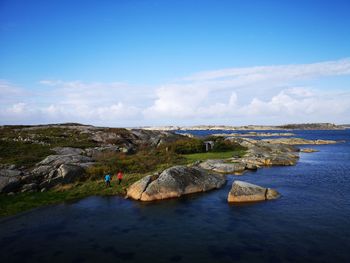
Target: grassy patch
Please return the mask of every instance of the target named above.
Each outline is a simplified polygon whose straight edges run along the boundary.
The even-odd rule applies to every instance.
[[[19,166],[30,167],[47,156],[55,153],[49,149],[60,146],[65,147],[85,148],[99,145],[91,140],[88,134],[83,134],[77,130],[54,127],[49,128],[45,127],[32,130],[20,129],[16,126],[10,127],[4,127],[0,129],[0,164],[14,164]]]
[[[177,164],[181,164],[186,163],[186,160],[181,156],[173,152],[168,151],[164,148],[155,149],[148,148],[139,151],[134,154],[130,154],[110,152],[102,153],[96,157],[97,161],[96,164],[88,169],[88,173],[90,177],[94,178],[99,177],[106,173],[115,173],[120,170],[126,173],[139,173],[143,174],[164,169]]]
[[[118,195],[125,195],[127,187],[144,176],[140,174],[128,174],[125,175],[121,185],[118,185],[116,178],[112,178],[111,187],[106,187],[104,182],[102,179],[98,180],[90,180],[69,185],[54,189],[47,192],[25,193],[20,193],[12,196],[2,195],[0,197],[0,216],[7,216],[38,207],[47,205],[60,203],[66,201],[77,200],[88,196],[97,195],[103,196]]]
[[[233,151],[215,152],[197,153],[193,154],[189,154],[183,155],[189,163],[202,160],[213,159],[225,159],[230,158],[234,156],[242,156],[246,153],[245,152],[244,150],[235,150],[237,151]]]
[[[63,147],[68,147],[83,148],[94,147],[98,145],[96,142],[92,141],[88,134],[82,133],[78,130],[73,129],[69,129],[58,127],[45,127],[33,129],[16,129],[16,126],[12,127],[2,127],[0,130],[0,138],[6,140],[6,141],[17,140],[21,141],[26,140],[44,143],[51,146],[51,148],[60,146]]]
[[[21,137],[28,138],[28,137],[51,145],[51,147],[68,147],[83,148],[94,147],[98,145],[91,140],[88,134],[81,133],[79,130],[61,128],[55,127],[50,128],[45,128],[28,131],[24,130],[20,131],[19,134]]]
[[[24,142],[8,141],[0,140],[0,163],[5,164],[14,164],[18,166],[23,166],[28,167],[32,166],[47,156],[54,153],[50,149],[50,147],[45,145],[45,146],[38,144],[28,143]]]

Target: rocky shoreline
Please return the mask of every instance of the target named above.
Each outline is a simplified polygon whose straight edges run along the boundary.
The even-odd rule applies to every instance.
[[[234,157],[223,160],[206,160],[202,162],[196,162],[188,167],[184,166],[178,166],[170,168],[159,175],[149,175],[131,185],[127,192],[127,197],[141,201],[151,201],[177,197],[187,194],[198,192],[203,192],[222,187],[226,181],[225,174],[231,174],[240,175],[246,171],[253,170],[266,166],[286,166],[295,165],[299,158],[300,149],[293,145],[316,144],[330,144],[337,143],[336,141],[322,140],[307,140],[299,138],[260,140],[256,140],[244,138],[235,138],[229,137],[225,139],[231,140],[247,148],[247,153],[241,158]],[[281,195],[275,190],[261,187],[242,182],[235,181],[228,196],[228,202],[248,202],[276,199]],[[313,149],[307,149],[303,152],[313,152]],[[224,177],[219,177],[220,173]],[[197,174],[197,176],[192,175]]]
[[[308,140],[300,138],[255,139],[226,135],[224,139],[246,148],[246,152],[243,157],[233,156],[231,158],[199,161],[188,166],[175,166],[165,170],[161,173],[148,175],[133,184],[127,191],[127,196],[135,200],[148,201],[171,198],[197,192],[203,192],[222,187],[225,183],[227,174],[241,175],[245,172],[255,170],[265,166],[284,166],[295,165],[299,158],[299,152],[314,152],[315,150],[307,148],[301,150],[295,146],[302,145],[310,145],[333,144],[338,141],[322,140]],[[55,128],[57,127],[76,132],[77,134],[86,136],[96,146],[83,148],[71,147],[55,147],[50,150],[55,154],[50,154],[38,162],[31,168],[18,167],[14,165],[0,165],[0,193],[12,195],[19,192],[43,192],[60,185],[70,184],[84,179],[87,169],[95,164],[96,156],[104,152],[120,152],[131,153],[147,144],[155,148],[165,143],[178,140],[185,136],[163,131],[151,131],[136,129],[115,129],[71,124],[69,125],[52,125],[43,127]],[[19,131],[19,136],[2,137],[1,140],[25,141],[25,143],[40,144],[49,144],[44,140],[38,140],[37,136],[27,132],[41,130],[43,126],[26,127],[15,128]]]

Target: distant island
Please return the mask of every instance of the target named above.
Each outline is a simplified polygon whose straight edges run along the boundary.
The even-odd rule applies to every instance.
[[[141,129],[150,130],[166,131],[197,130],[225,130],[229,131],[234,130],[289,130],[342,130],[350,127],[350,125],[338,125],[330,123],[306,123],[304,124],[290,124],[274,126],[272,125],[253,125],[239,126],[217,125],[206,125],[184,126],[163,126],[145,127],[141,127]]]

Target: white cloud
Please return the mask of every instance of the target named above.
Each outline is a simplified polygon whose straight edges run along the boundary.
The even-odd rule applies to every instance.
[[[174,82],[155,87],[132,86],[122,82],[104,83],[88,83],[80,81],[42,80],[35,89],[30,90],[18,87],[4,80],[0,80],[0,118],[2,123],[78,122],[114,126],[132,126],[161,124],[230,124],[235,125],[256,123],[261,124],[271,124],[297,122],[310,122],[325,121],[342,123],[349,122],[350,110],[350,59],[341,60],[310,64],[270,66],[227,69],[205,72],[200,72]],[[349,75],[336,82],[338,90],[320,88],[320,80],[326,76],[329,85],[341,75]]]
[[[225,69],[213,71],[200,72],[183,79],[191,81],[199,81],[229,78],[239,78],[248,82],[252,82],[261,81],[265,79],[277,79],[281,78],[285,79],[306,78],[312,78],[324,76],[345,75],[350,74],[350,58],[340,60],[321,62],[320,63],[302,64],[281,65],[275,66],[269,66],[251,67],[239,68]]]
[[[19,99],[21,99],[31,95],[30,92],[27,91],[18,87],[7,81],[2,79],[0,79],[0,105],[12,101],[10,102],[15,102]]]
[[[64,84],[64,82],[57,80],[40,80],[39,83],[43,85],[52,86],[56,86],[60,84]]]
[[[346,96],[342,97],[336,92],[330,92],[326,94],[318,89],[317,85],[309,87],[299,86],[314,80],[318,80],[324,77],[344,75],[350,75],[350,59],[341,60],[310,64],[271,66],[228,69],[197,73],[182,80],[175,84],[165,85],[156,91],[157,97],[153,105],[144,111],[145,117],[150,116],[154,119],[164,118],[168,116],[172,118],[195,118],[203,120],[203,123],[210,122],[220,123],[221,119],[226,122],[230,118],[229,122],[250,123],[257,121],[268,121],[274,118],[274,122],[282,123],[287,121],[286,116],[297,123],[300,118],[308,117],[308,121],[318,121],[322,120],[347,122],[346,113],[349,109],[349,102],[350,82],[344,88]]]
[[[193,113],[202,102],[204,100],[208,97],[208,90],[204,87],[199,87],[190,85],[192,84],[182,85],[171,84],[160,88],[155,91],[157,97],[153,105],[145,109],[143,113],[145,118],[157,118],[161,117],[180,118],[184,118],[191,117]]]
[[[1,98],[4,98],[4,102],[0,107],[0,117],[3,123],[14,123],[73,122],[92,123],[98,125],[121,125],[135,119],[139,115],[140,109],[136,106],[126,101],[132,97],[135,91],[127,85],[122,83],[86,83],[79,81],[66,82],[58,80],[59,81],[40,81],[41,89],[38,89],[36,93],[26,99],[21,96],[15,96],[15,94],[20,94],[22,89],[16,87],[9,83],[6,83],[6,89],[0,85]],[[17,98],[17,102],[9,98]]]
[[[27,105],[24,103],[17,103],[11,106],[8,110],[9,113],[18,114],[23,114],[25,111]]]

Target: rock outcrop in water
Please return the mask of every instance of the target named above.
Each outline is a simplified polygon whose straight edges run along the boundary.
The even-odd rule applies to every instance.
[[[285,144],[272,143],[261,140],[256,140],[244,138],[235,138],[229,137],[227,139],[247,148],[246,154],[242,157],[232,158],[224,160],[207,160],[198,164],[199,167],[216,172],[228,174],[240,174],[246,170],[255,170],[260,167],[267,166],[286,166],[295,165],[299,159],[299,155],[298,153],[299,149],[293,146]]]
[[[299,152],[308,153],[318,152],[319,151],[314,149],[308,148],[304,148],[299,150],[301,151]]]
[[[247,165],[254,165],[258,167],[267,166],[288,166],[295,165],[299,158],[299,149],[294,146],[300,145],[315,144],[315,145],[324,144],[332,144],[337,143],[337,141],[325,140],[308,140],[300,138],[291,138],[269,139],[257,140],[245,138],[237,138],[229,137],[228,140],[232,141],[241,145],[248,149],[246,154],[241,158],[233,158],[231,162],[239,162],[243,163]]]
[[[277,144],[296,145],[309,145],[307,144],[314,145],[333,144],[335,144],[337,143],[337,141],[331,140],[309,140],[301,138],[280,138],[276,139],[264,139],[261,141],[273,144]]]
[[[158,176],[147,176],[130,186],[127,191],[127,196],[133,199],[143,201],[151,201],[177,197],[188,194],[203,192],[222,187],[225,184],[226,180],[225,176],[214,173],[210,173],[197,167],[175,166],[165,170]]]
[[[276,190],[269,188],[265,188],[260,186],[245,182],[241,181],[234,181],[232,185],[232,187],[229,193],[227,198],[228,202],[234,203],[247,202],[252,202],[269,200],[276,199],[280,197],[280,195]]]

